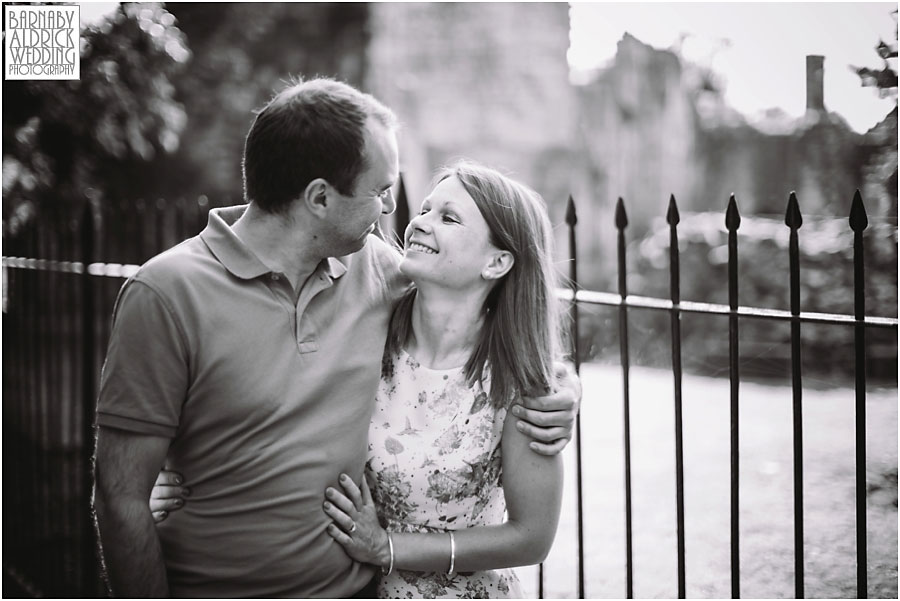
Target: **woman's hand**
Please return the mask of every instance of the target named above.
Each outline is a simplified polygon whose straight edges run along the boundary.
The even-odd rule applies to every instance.
[[[381,566],[387,568],[390,563],[390,552],[387,532],[380,526],[370,491],[364,477],[362,492],[348,475],[342,473],[339,480],[344,493],[330,487],[325,490],[326,499],[324,506],[325,513],[334,521],[328,527],[328,533],[343,546],[348,555],[354,560]]]
[[[158,476],[151,492],[149,503],[150,510],[155,523],[159,523],[165,520],[171,511],[176,511],[182,508],[185,502],[184,497],[189,496],[191,492],[189,488],[182,486],[183,478],[179,473],[163,469]]]

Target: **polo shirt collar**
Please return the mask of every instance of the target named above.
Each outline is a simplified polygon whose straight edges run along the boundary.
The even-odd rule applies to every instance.
[[[244,279],[252,279],[272,272],[234,233],[231,227],[243,214],[248,205],[239,205],[230,207],[210,209],[207,227],[199,234],[210,250],[228,271],[237,277]],[[341,259],[330,257],[321,262],[317,268],[332,280],[339,279],[348,269],[345,262],[349,257]]]

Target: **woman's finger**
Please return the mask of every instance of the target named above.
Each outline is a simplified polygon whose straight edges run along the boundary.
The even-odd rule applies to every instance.
[[[190,495],[190,489],[181,486],[159,485],[155,485],[151,491],[151,499],[182,498]]]
[[[179,498],[173,498],[155,499],[151,498],[149,504],[150,512],[165,511],[172,511],[180,509],[185,502]]]
[[[166,519],[168,515],[166,511],[153,511],[152,515],[154,522],[158,524]]]
[[[358,510],[362,509],[363,503],[361,493],[357,486],[350,477],[345,474],[341,474],[340,478],[340,482],[347,496],[352,502],[355,508]]]
[[[350,531],[354,529],[354,522],[352,518],[333,504],[328,501],[326,501],[323,506],[325,512],[340,528],[349,533]]]
[[[363,474],[362,487],[362,500],[365,505],[374,505],[370,489],[367,482],[367,478]]]
[[[339,528],[334,524],[330,524],[326,529],[329,535],[335,540],[343,546],[346,547],[350,546],[353,542],[352,539]]]
[[[340,509],[349,515],[355,515],[358,511],[356,507],[350,499],[342,493],[336,489],[329,486],[326,490],[326,499],[330,501]]]
[[[155,483],[157,486],[161,485],[172,486],[179,485],[184,481],[182,475],[179,473],[174,471],[163,469],[158,476]]]

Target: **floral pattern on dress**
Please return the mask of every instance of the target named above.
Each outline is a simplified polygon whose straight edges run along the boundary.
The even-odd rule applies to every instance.
[[[393,532],[443,532],[477,526],[502,524],[505,518],[505,504],[501,482],[501,436],[507,410],[494,408],[488,397],[489,382],[467,384],[463,368],[433,370],[421,365],[404,350],[392,355],[385,354],[369,438],[369,455],[366,465],[366,475],[382,524]],[[427,573],[397,570],[388,576],[379,576],[378,598],[522,598],[523,594],[520,583],[512,570],[505,569],[448,575],[444,572]]]

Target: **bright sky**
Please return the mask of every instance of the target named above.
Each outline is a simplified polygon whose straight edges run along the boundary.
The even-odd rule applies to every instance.
[[[809,54],[825,55],[825,105],[830,110],[840,113],[856,131],[863,132],[879,122],[895,106],[891,99],[881,99],[873,88],[863,88],[849,64],[881,69],[882,64],[874,49],[880,38],[889,43],[896,38],[896,23],[891,12],[897,8],[897,3],[730,3],[726,2],[692,3],[677,2],[642,3],[571,2],[569,65],[574,72],[607,64],[615,56],[616,45],[626,31],[651,46],[662,49],[673,47],[682,34],[690,34],[683,43],[682,52],[689,60],[710,66],[725,79],[727,103],[751,118],[767,108],[777,107],[794,117],[802,116],[805,109],[805,57]],[[82,22],[92,22],[115,8],[116,2],[81,2]]]
[[[655,48],[666,49],[676,44],[681,34],[691,34],[683,43],[683,55],[695,62],[711,66],[726,81],[726,100],[731,106],[751,117],[768,108],[779,107],[791,116],[800,117],[806,106],[805,58],[809,53],[825,56],[824,95],[827,109],[841,114],[856,131],[863,132],[880,121],[895,105],[892,100],[879,98],[874,88],[861,88],[859,79],[848,65],[881,69],[883,64],[874,49],[881,38],[889,44],[896,39],[896,22],[891,14],[898,7],[895,3],[572,3],[569,60],[572,71],[605,65],[614,57],[617,43],[626,31]]]

